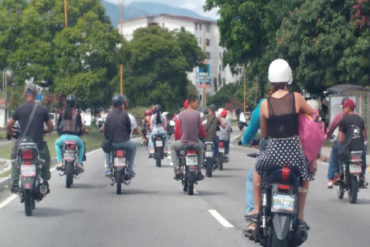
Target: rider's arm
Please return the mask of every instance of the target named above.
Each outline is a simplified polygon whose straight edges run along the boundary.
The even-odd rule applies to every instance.
[[[339,125],[340,122],[343,118],[343,112],[339,113],[335,116],[333,120],[330,124],[327,130],[326,136],[328,137],[326,138],[330,138],[332,135],[334,131]]]
[[[224,130],[226,128],[226,124],[225,121],[221,118],[219,118],[220,125]]]
[[[175,135],[175,140],[177,140],[181,139],[182,135],[182,134],[180,126],[180,120],[178,119],[177,118],[175,126],[175,130],[174,137]]]
[[[263,100],[260,101],[260,102],[252,113],[250,122],[246,130],[243,135],[242,140],[242,145],[246,146],[247,145],[251,142],[257,133],[259,128],[260,128],[260,110]]]
[[[260,124],[261,134],[263,138],[266,138],[267,136],[267,117],[268,119],[267,101],[263,101],[261,106],[260,115]]]
[[[301,113],[310,114],[310,115],[315,113],[315,111],[306,101],[300,93],[295,92],[294,94],[295,96],[296,104],[298,112]]]
[[[46,123],[48,130],[47,128],[47,133],[49,133],[53,132],[54,128],[53,122],[49,119]]]
[[[204,126],[201,122],[200,125],[200,133],[199,134],[200,138],[205,138],[206,136],[206,134]]]
[[[11,129],[14,125],[16,121],[16,119],[15,121],[12,117],[10,118],[9,118],[8,122],[6,123],[6,127],[10,132]]]
[[[346,128],[346,126],[342,120],[339,125],[338,140],[338,142],[343,143],[345,142],[345,133],[347,133]]]

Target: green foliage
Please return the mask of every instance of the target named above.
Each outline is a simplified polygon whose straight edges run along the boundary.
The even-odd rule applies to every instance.
[[[174,32],[170,32],[166,29],[154,26],[147,28],[142,28],[135,31],[133,39],[125,47],[125,54],[126,58],[124,62],[125,72],[125,91],[132,105],[150,105],[158,103],[162,105],[166,110],[170,111],[178,108],[182,103],[188,94],[187,88],[188,82],[186,72],[197,66],[204,57],[200,49],[197,45],[194,36],[183,31],[178,33]]]

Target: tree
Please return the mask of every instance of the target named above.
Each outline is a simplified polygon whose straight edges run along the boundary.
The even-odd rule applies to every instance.
[[[131,105],[151,105],[157,103],[161,104],[168,110],[174,110],[182,103],[188,94],[187,89],[188,81],[186,71],[192,71],[193,67],[197,66],[204,57],[194,38],[183,31],[179,33],[169,31],[159,27],[153,26],[148,28],[142,28],[135,31],[133,38],[124,49],[126,57],[124,62],[125,70],[126,91]]]
[[[369,1],[347,1],[343,0],[339,1],[311,0],[313,1],[306,1],[300,8],[295,10],[291,14],[282,24],[277,36],[277,52],[286,57],[295,71],[295,80],[310,93],[321,94],[326,88],[334,85],[344,83],[359,84],[365,86],[369,85],[370,81],[369,74],[370,76],[370,36],[369,23],[365,21],[369,16]],[[355,7],[361,2],[360,9]],[[353,17],[357,15],[358,19]]]

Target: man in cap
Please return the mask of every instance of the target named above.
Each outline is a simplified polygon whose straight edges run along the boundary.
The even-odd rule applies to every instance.
[[[46,108],[37,104],[35,100],[37,93],[37,89],[34,83],[27,83],[24,95],[26,102],[17,108],[13,115],[8,121],[5,127],[10,131],[15,122],[18,121],[20,128],[20,135],[13,148],[11,156],[12,164],[12,172],[11,176],[12,180],[12,184],[11,191],[14,193],[18,192],[19,182],[19,166],[15,161],[19,143],[22,137],[29,137],[36,143],[39,150],[39,155],[41,159],[45,160],[45,164],[43,164],[41,172],[41,177],[46,185],[48,186],[48,181],[50,178],[50,155],[48,147],[43,138],[44,132],[44,123],[46,123],[48,133],[52,132],[54,127],[52,122],[49,118],[48,112]],[[34,107],[36,107],[34,113],[33,120],[32,118],[27,133],[24,133],[27,127],[32,112]]]

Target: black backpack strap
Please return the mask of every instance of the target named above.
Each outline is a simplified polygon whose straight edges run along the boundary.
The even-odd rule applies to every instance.
[[[29,119],[26,127],[25,131],[23,132],[22,139],[26,136],[27,136],[28,132],[30,127],[35,114],[36,110],[38,107],[38,103],[34,103],[36,104],[34,105]]]

